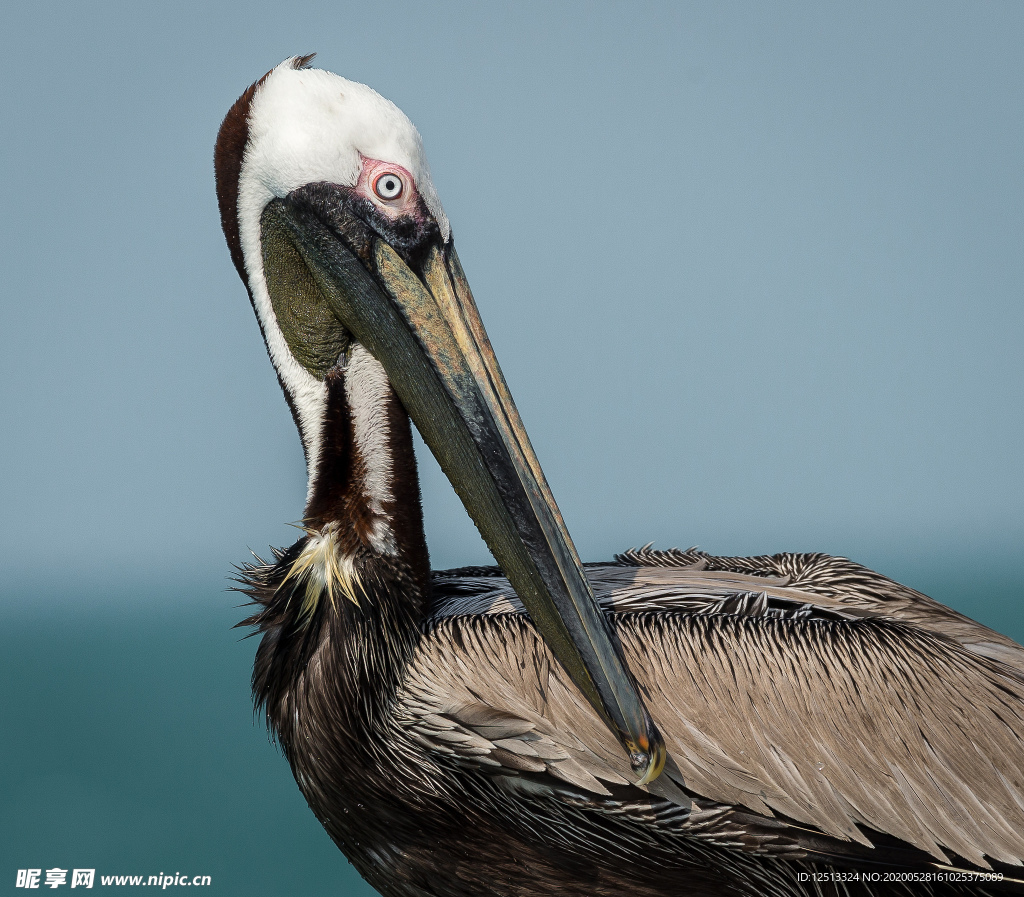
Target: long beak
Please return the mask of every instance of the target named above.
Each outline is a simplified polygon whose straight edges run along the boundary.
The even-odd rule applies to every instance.
[[[315,215],[289,206],[286,199],[269,203],[263,215],[263,231],[286,235],[304,261],[333,315],[382,363],[397,394],[469,512],[541,634],[569,675],[619,739],[643,785],[657,777],[665,764],[665,749],[597,603],[499,368],[453,246],[434,245],[426,256],[422,281],[387,243],[374,237],[367,266]]]

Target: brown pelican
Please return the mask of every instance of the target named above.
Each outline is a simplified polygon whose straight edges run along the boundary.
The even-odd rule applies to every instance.
[[[308,67],[309,57],[288,59],[247,90],[224,119],[216,146],[217,187],[224,231],[304,443],[310,479],[301,540],[242,572],[258,611],[246,622],[262,633],[253,673],[253,690],[313,812],[361,874],[384,895],[737,895],[997,893],[1022,889],[1018,868],[1024,860],[1024,649],[998,634],[852,561],[816,554],[728,559],[691,551],[629,551],[609,563],[581,566],[519,420],[477,314],[415,129],[400,111],[369,88]],[[431,573],[424,538],[410,416],[459,493],[501,566]]]

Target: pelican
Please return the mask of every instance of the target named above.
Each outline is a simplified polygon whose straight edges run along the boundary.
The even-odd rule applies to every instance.
[[[240,577],[257,610],[246,622],[260,635],[252,681],[254,693],[312,811],[362,876],[383,895],[835,895],[1021,893],[1024,852],[1024,649],[994,631],[849,560],[815,553],[719,558],[695,551],[630,550],[603,564],[581,565],[497,365],[453,245],[450,226],[433,186],[418,133],[403,113],[368,87],[310,67],[311,57],[294,57],[245,90],[223,120],[214,154],[218,197],[226,243],[250,298],[305,450],[309,479],[300,540],[271,559],[244,566]],[[425,541],[410,419],[452,482],[501,567],[431,572]]]

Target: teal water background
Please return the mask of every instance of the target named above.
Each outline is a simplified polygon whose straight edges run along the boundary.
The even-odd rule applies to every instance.
[[[61,609],[37,614],[7,614],[0,660],[0,758],[0,895],[33,893],[15,888],[17,868],[95,868],[99,874],[211,875],[210,895],[336,895],[354,897],[376,893],[359,878],[307,808],[278,749],[270,743],[263,720],[254,721],[248,682],[256,641],[231,628],[244,614],[216,581],[206,589],[160,590],[141,584],[116,593],[71,595]]]
[[[358,877],[305,805],[283,757],[269,741],[262,720],[254,720],[249,691],[249,675],[256,642],[231,628],[244,613],[217,581],[189,589],[138,585],[114,594],[72,596],[44,612],[9,612],[0,657],[0,757],[0,857],[0,894],[25,894],[14,887],[17,868],[97,868],[97,874],[211,874],[210,895],[335,895],[359,897],[376,893]],[[1024,636],[1024,578],[1015,563],[984,569],[935,565],[926,570],[902,571],[903,580],[1020,641]]]

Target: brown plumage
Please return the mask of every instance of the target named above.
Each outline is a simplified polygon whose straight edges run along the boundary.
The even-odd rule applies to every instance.
[[[991,884],[926,881],[994,870],[1013,879],[1024,850],[1024,675],[1024,648],[915,592],[845,559],[816,554],[720,559],[699,553],[642,550],[587,569],[596,594],[612,620],[670,750],[669,781],[636,788],[627,760],[597,715],[579,696],[536,633],[497,567],[435,573],[432,604],[419,620],[381,620],[376,614],[396,601],[401,585],[381,578],[375,611],[324,607],[315,645],[284,676],[280,663],[282,623],[274,624],[273,583],[288,562],[248,570],[251,592],[269,606],[250,621],[267,631],[253,683],[313,810],[366,879],[385,894],[780,894],[998,893],[1024,891],[1009,880]],[[841,884],[800,880],[823,871],[861,879]]]
[[[270,563],[245,567],[241,586],[259,607],[246,622],[260,634],[252,688],[313,812],[363,877],[388,897],[535,895],[940,895],[1024,892],[1024,648],[926,597],[842,558],[814,554],[728,559],[698,552],[635,550],[583,573],[486,340],[411,123],[368,88],[304,68],[307,59],[286,61],[241,96],[222,126],[215,158],[224,230],[303,440],[311,475],[302,538]],[[424,535],[410,415],[505,567],[431,573]],[[380,170],[389,178],[386,194],[373,185]],[[669,754],[662,770],[658,730]]]

